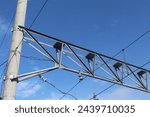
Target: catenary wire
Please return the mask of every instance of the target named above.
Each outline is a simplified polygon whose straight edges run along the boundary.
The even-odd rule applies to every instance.
[[[114,57],[115,57],[120,54],[120,53],[124,51],[130,47],[134,45],[132,44],[134,44],[141,39],[143,38],[141,37],[143,37],[150,32],[150,29],[148,29],[148,30],[143,33],[143,34],[138,37],[133,41],[126,46],[113,56]]]
[[[46,5],[47,4],[49,0],[45,0],[44,4],[42,6],[33,20],[29,28],[31,28],[38,18]]]
[[[150,29],[144,33],[136,39],[131,43],[124,48],[113,56],[114,57],[115,57],[121,53],[123,51],[124,51],[135,43],[148,33],[150,32]],[[46,0],[40,10],[35,18],[32,23],[30,27],[31,28],[34,22],[37,20],[38,16],[44,8],[46,4],[48,1],[49,0]],[[66,94],[63,95],[60,99],[61,99],[67,95],[67,94],[68,93],[76,87],[80,82],[79,80],[79,82],[75,84],[72,88],[70,88]],[[109,61],[108,59],[107,63]]]
[[[143,37],[150,32],[150,29],[148,30],[141,35],[132,42],[118,52],[113,56],[111,57],[116,57],[118,55],[122,52],[125,52],[125,50],[132,46],[132,45],[141,39],[143,38],[141,37]],[[104,92],[114,86],[116,84],[113,84],[109,86],[102,91],[101,90],[100,94]],[[67,91],[69,92],[74,89],[76,86],[77,85],[73,86],[73,89],[72,88]],[[66,96],[64,95],[59,99],[61,99]],[[110,61],[110,60],[109,58],[106,62],[106,63]],[[149,60],[146,64],[148,64],[150,62]],[[97,69],[93,70],[95,71],[99,69],[98,67]],[[85,75],[84,79],[86,77]],[[143,65],[145,66],[145,64]],[[102,66],[103,66],[103,65],[102,64]],[[78,86],[78,83],[77,84]]]
[[[45,78],[43,76],[39,75],[40,78],[45,82],[54,88],[61,93],[65,95],[69,95],[70,96],[76,100],[78,100],[76,97],[71,94],[67,93],[66,93],[58,88],[53,84],[50,82]]]
[[[115,57],[121,53],[121,52],[126,52],[125,51],[125,50],[132,46],[134,44],[141,39],[143,38],[141,37],[143,37],[150,32],[150,29],[149,29],[141,35],[129,44],[118,52],[112,57]],[[101,94],[109,89],[115,85],[116,84],[113,84],[109,86],[97,94],[100,95]],[[142,67],[150,63],[150,61],[149,61],[145,63]],[[106,62],[106,63],[110,61],[110,60],[109,58]],[[126,54],[122,53],[124,54],[124,58],[126,61],[125,55]],[[97,70],[96,68],[95,72]],[[103,65],[102,64],[102,66],[103,66]],[[96,94],[96,96],[97,96],[97,95]],[[100,94],[99,94],[99,93],[100,93]]]
[[[112,84],[106,88],[95,95],[96,97],[101,94],[108,90],[109,89],[116,85],[117,84]],[[143,67],[150,63],[150,61],[147,62],[140,67]],[[123,79],[127,77],[127,76],[123,78],[121,79]],[[90,98],[90,100],[92,99],[94,98]]]
[[[6,60],[0,64],[0,68],[1,67],[6,63],[7,63],[8,60]]]
[[[30,26],[30,29],[33,25],[35,23],[39,16],[39,17],[44,8],[48,2],[48,0],[45,1],[36,16],[33,20]],[[15,52],[14,53],[11,58],[7,61],[7,63],[1,75],[1,78],[0,79],[3,77],[3,74],[5,74],[8,66],[15,54]],[[24,35],[20,42],[19,42],[18,46],[16,47],[15,51],[19,48],[20,45],[21,45],[21,43],[23,41],[23,38],[26,36]],[[15,12],[13,16],[12,21],[13,21],[15,15]],[[6,36],[4,36],[5,38],[3,40],[5,40]],[[11,23],[10,23],[10,26],[11,26]],[[1,45],[4,44],[3,43]],[[9,29],[9,28],[8,29]],[[7,32],[6,33],[7,33]],[[3,41],[2,41],[3,42]]]
[[[132,45],[142,37],[148,33],[150,30],[149,31],[148,30],[146,34],[145,32],[141,37],[137,38],[138,39],[134,41],[130,44],[124,48],[124,50],[128,48]],[[122,52],[122,49],[119,53],[118,51],[118,54],[114,55],[116,56]],[[37,16],[35,20],[38,18]],[[47,1],[48,1],[49,0],[47,0]],[[45,6],[45,5],[44,4],[44,6]],[[44,7],[43,6],[43,8],[44,8]],[[35,21],[34,20],[34,22],[35,22]],[[32,25],[33,25],[33,24],[32,23]]]
[[[46,5],[48,1],[49,0],[46,0],[43,4],[36,16],[33,20],[30,26],[30,28],[31,28],[38,18]],[[23,38],[26,36],[24,35],[23,37],[16,48],[15,51],[19,48],[20,45],[23,40]],[[14,53],[10,59],[7,63],[7,66],[6,64],[5,69],[7,68],[8,64],[12,59],[15,53],[14,51]],[[12,19],[14,19],[14,15],[15,16],[14,14]],[[10,22],[10,24],[11,24],[11,23]],[[4,71],[5,71],[5,70],[4,69]]]
[[[9,31],[11,27],[13,20],[14,22],[15,13],[14,11],[12,18],[11,18],[6,31],[4,35],[0,44],[0,49],[2,47],[5,41]],[[4,65],[6,62],[7,63],[8,60],[7,58],[3,63],[0,64],[0,67]],[[6,66],[5,66],[0,78],[1,79],[4,73],[6,68],[7,64],[6,65]]]
[[[15,16],[15,13],[13,13],[13,15],[11,19],[9,24],[8,25],[7,29],[4,35],[0,44],[0,49],[4,43],[8,33],[10,29]]]
[[[78,81],[73,87],[72,87],[66,92],[67,93],[63,95],[59,100],[63,99],[68,93],[69,95],[69,92],[73,90],[76,86],[80,84],[83,80]]]
[[[30,26],[30,28],[31,28],[38,18],[46,5],[48,1],[49,0],[46,0],[43,4],[39,11],[33,20]],[[15,16],[15,13],[14,13],[9,25],[7,30],[4,36],[3,40],[0,45],[0,49],[1,47],[1,46],[3,43],[6,37],[9,30],[9,28],[10,28]],[[24,37],[24,35],[22,39],[19,43],[19,44],[16,49],[19,47]],[[10,58],[10,60],[11,60],[11,59]]]
[[[29,56],[23,55],[21,53],[21,57],[26,59],[38,61],[51,61],[49,59],[45,59],[39,58],[33,56]]]

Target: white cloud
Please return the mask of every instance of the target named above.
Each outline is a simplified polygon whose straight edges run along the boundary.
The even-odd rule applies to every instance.
[[[101,82],[101,81],[97,79],[93,79],[93,81],[92,79],[93,83],[97,83]]]
[[[53,92],[52,92],[48,98],[44,99],[45,100],[59,100],[63,95],[64,94]],[[73,100],[73,98],[66,96],[61,100]]]
[[[37,66],[35,66],[31,69],[35,71],[39,70],[41,69]]]
[[[49,97],[44,100],[58,100],[61,96],[62,95],[54,92],[51,92],[49,96],[47,96]]]
[[[103,95],[99,96],[100,99],[109,100],[124,100],[131,99],[135,99],[133,91],[127,88],[119,88],[109,93],[104,93]]]
[[[3,33],[7,30],[8,24],[5,19],[1,17],[0,20],[0,32]]]
[[[26,82],[23,82],[18,85],[17,92],[17,96],[23,98],[27,98],[31,96],[36,94],[42,87],[41,85],[36,82],[28,81],[24,81]]]

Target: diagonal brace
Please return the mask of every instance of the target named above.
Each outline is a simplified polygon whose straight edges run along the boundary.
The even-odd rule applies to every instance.
[[[53,67],[44,69],[35,71],[33,72],[31,72],[19,75],[18,76],[13,78],[12,80],[14,80],[18,79],[20,81],[26,80],[32,77],[38,76],[38,75],[42,74],[55,70],[59,68],[59,66],[55,66]]]
[[[73,53],[76,57],[82,64],[88,71],[89,73],[93,75],[92,71],[90,70],[80,58],[70,46],[70,45],[67,44],[67,45],[69,48]]]
[[[113,74],[115,76],[116,80],[122,83],[122,81],[115,73],[106,62],[100,55],[98,55],[103,62]]]
[[[135,77],[142,86],[143,88],[147,90],[147,89],[143,83],[135,74],[127,64],[127,67],[130,71]]]
[[[39,45],[46,53],[53,61],[54,62],[58,64],[58,62],[46,49],[41,45],[43,44],[41,44],[34,38],[35,37],[31,35],[28,30],[25,29],[26,33]]]

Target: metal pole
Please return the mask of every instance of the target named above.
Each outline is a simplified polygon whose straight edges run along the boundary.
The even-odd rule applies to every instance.
[[[26,11],[27,7],[27,0],[18,0],[18,2],[17,7],[15,20],[13,29],[12,40],[10,51],[9,59],[8,60],[8,64],[7,68],[6,75],[4,83],[4,87],[3,100],[12,100],[16,99],[16,94],[17,80],[11,80],[12,78],[17,76],[19,67],[20,59],[20,55],[22,43],[23,33],[18,29],[18,25],[24,26],[25,22]]]

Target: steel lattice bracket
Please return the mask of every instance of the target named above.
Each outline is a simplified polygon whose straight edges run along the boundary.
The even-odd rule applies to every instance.
[[[61,40],[51,36],[48,36],[39,32],[20,26],[19,27],[22,31],[28,35],[23,39],[26,41],[34,43],[36,43],[36,46],[40,48],[38,51],[43,55],[47,57],[50,61],[50,62],[54,63],[54,67],[52,68],[46,69],[47,71],[42,70],[41,73],[45,73],[51,71],[51,70],[60,69],[76,73],[80,75],[86,76],[97,79],[127,87],[134,89],[140,90],[146,92],[150,92],[150,70],[145,69],[116,59],[87,49],[78,46]],[[32,76],[29,72],[28,74],[20,75],[16,78],[19,78],[25,75],[27,77],[32,77]],[[38,75],[40,74],[36,74],[37,72],[33,76]],[[46,44],[44,41],[42,40],[46,40]],[[39,36],[40,38],[37,37]],[[30,74],[29,76],[27,75]]]

